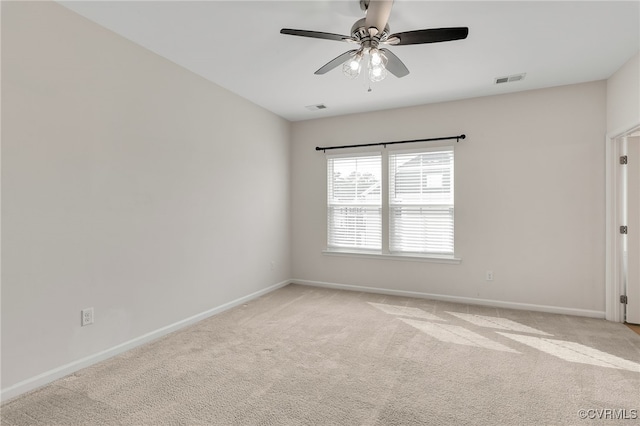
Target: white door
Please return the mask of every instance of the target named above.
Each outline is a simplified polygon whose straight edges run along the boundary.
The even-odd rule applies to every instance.
[[[626,251],[625,255],[627,268],[626,281],[626,293],[627,297],[626,314],[626,322],[636,324],[640,324],[640,136],[627,137],[627,164],[624,166],[626,170],[626,201],[627,211],[626,217],[627,235],[623,237],[626,239]]]

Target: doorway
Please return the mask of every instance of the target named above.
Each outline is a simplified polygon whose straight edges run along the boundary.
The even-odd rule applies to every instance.
[[[607,217],[607,295],[606,318],[613,321],[640,324],[640,125],[635,128],[608,140],[607,153]]]

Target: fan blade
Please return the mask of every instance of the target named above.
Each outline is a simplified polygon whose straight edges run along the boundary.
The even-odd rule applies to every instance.
[[[301,30],[284,28],[280,30],[281,35],[282,34],[300,36],[314,38],[331,40],[340,41],[353,41],[351,37],[337,34],[322,32],[303,30]]]
[[[365,20],[365,27],[368,28],[375,27],[380,32],[384,31],[389,19],[393,3],[393,0],[370,0],[367,9]]]
[[[338,66],[343,63],[358,50],[351,50],[342,54],[330,61],[315,72],[314,74],[319,75],[325,74]]]
[[[390,50],[386,49],[378,49],[386,56],[388,61],[386,65],[386,69],[395,76],[399,78],[403,77],[409,74],[409,70],[401,60],[394,54]]]
[[[467,37],[469,31],[467,27],[453,27],[451,28],[427,29],[396,33],[389,36],[390,44],[397,45],[403,45],[420,44],[442,42],[464,39]],[[397,43],[391,40],[395,38],[400,39]]]

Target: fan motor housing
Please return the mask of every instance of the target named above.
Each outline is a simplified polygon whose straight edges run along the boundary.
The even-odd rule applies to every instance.
[[[366,19],[362,18],[354,23],[351,29],[351,37],[356,41],[361,44],[363,48],[377,48],[380,41],[385,41],[390,33],[390,29],[387,24],[382,32],[380,32],[376,29],[372,31],[366,28]]]

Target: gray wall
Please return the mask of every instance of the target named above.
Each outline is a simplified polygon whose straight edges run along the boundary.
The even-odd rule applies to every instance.
[[[606,129],[606,83],[602,81],[590,83],[424,106],[292,123],[293,279],[301,282],[355,285],[383,289],[565,308],[584,314],[602,316],[604,311],[604,137]],[[313,147],[455,135],[466,133],[467,139],[455,145],[455,252],[463,261],[458,265],[331,256],[321,254],[326,245],[326,159]],[[485,270],[494,271],[494,281],[485,281]]]
[[[289,122],[80,17],[53,2],[2,2],[2,389],[93,354],[290,278],[289,225]],[[95,307],[95,325],[80,328],[80,310]]]

